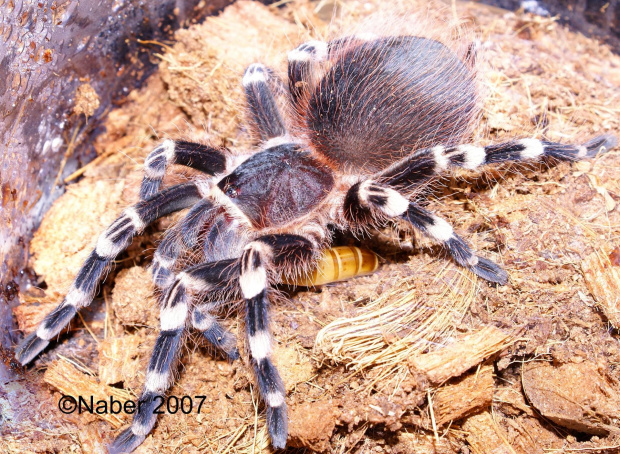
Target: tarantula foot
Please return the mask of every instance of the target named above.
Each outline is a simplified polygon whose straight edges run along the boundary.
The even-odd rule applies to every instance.
[[[508,275],[504,269],[503,269],[497,264],[490,260],[481,257],[477,257],[477,264],[467,267],[476,275],[490,282],[499,284],[500,285],[505,285],[508,280]]]
[[[285,404],[277,407],[267,407],[267,423],[272,445],[276,449],[281,449],[285,448],[288,435],[288,424],[286,406]]]
[[[607,134],[598,136],[591,139],[583,145],[587,150],[586,157],[594,157],[599,154],[605,153],[610,149],[615,147],[618,143],[618,138],[611,134]]]
[[[113,454],[130,453],[136,449],[143,442],[146,437],[143,435],[137,435],[132,432],[131,427],[129,427],[119,434],[108,448],[108,453]]]
[[[219,324],[214,324],[212,328],[204,332],[204,337],[214,346],[219,349],[232,361],[239,359],[240,355],[237,346],[237,341],[235,336],[221,327]]]
[[[462,238],[453,234],[451,238],[445,242],[445,246],[455,262],[463,267],[468,269],[478,276],[490,282],[505,285],[508,280],[508,275],[500,266],[489,260],[476,255]]]
[[[43,339],[39,337],[36,332],[34,332],[24,339],[21,344],[18,348],[15,355],[17,360],[23,365],[26,365],[44,349],[49,345],[49,341]]]

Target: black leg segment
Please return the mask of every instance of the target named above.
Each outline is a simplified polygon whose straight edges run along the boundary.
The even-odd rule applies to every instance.
[[[140,191],[140,200],[148,200],[159,191],[164,176],[169,165],[177,164],[189,167],[203,172],[209,175],[214,175],[224,173],[227,167],[227,150],[196,143],[184,141],[175,141],[166,139],[146,157],[144,168],[144,176]]]
[[[250,113],[251,119],[255,127],[258,137],[263,141],[282,136],[286,134],[284,123],[278,110],[276,102],[268,84],[269,71],[263,64],[252,64],[246,70],[243,79],[243,84]]]

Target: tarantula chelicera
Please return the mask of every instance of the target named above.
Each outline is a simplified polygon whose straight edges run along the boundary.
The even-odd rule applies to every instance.
[[[166,140],[147,156],[139,202],[128,209],[102,234],[63,301],[18,348],[17,358],[26,365],[67,325],[79,309],[91,303],[98,284],[112,260],[128,246],[132,237],[158,218],[189,207],[187,215],[167,233],[155,252],[152,269],[154,282],[161,289],[160,328],[133,423],[112,442],[110,452],[130,452],[140,445],[156,423],[155,404],[171,385],[174,367],[188,323],[233,360],[239,356],[235,338],[213,316],[226,298],[243,298],[246,308],[245,322],[251,359],[261,395],[266,406],[268,431],[274,448],[285,448],[288,433],[285,388],[272,360],[272,342],[268,321],[270,286],[281,276],[295,276],[309,271],[322,250],[329,246],[334,230],[363,231],[396,220],[404,220],[425,235],[442,244],[454,262],[486,280],[501,285],[507,283],[507,272],[490,260],[477,256],[446,221],[411,200],[433,176],[456,167],[472,169],[488,164],[550,157],[568,161],[591,157],[617,144],[613,135],[600,136],[578,146],[527,138],[483,147],[461,144],[478,115],[477,89],[470,56],[460,57],[441,42],[423,37],[354,35],[326,42],[310,41],[288,53],[288,89],[283,92],[289,106],[287,122],[278,110],[275,73],[261,64],[251,64],[242,76],[252,129],[260,139],[260,147],[242,154],[197,143]],[[196,169],[206,176],[195,181],[161,189],[162,178],[172,163]],[[175,265],[184,250],[198,246],[204,251],[202,263],[179,271]]]

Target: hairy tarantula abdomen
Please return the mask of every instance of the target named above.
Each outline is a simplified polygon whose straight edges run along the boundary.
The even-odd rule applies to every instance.
[[[333,187],[334,178],[330,169],[297,145],[289,143],[272,147],[259,154],[252,156],[219,182],[217,186],[246,217],[254,227],[261,228],[281,226],[308,213],[326,197]]]
[[[449,144],[458,142],[468,133],[473,122],[478,117],[477,90],[474,72],[449,48],[437,41],[420,37],[399,36],[379,38],[371,41],[363,41],[355,37],[331,42],[329,56],[332,64],[314,91],[309,94],[307,125],[310,143],[328,159],[351,170],[372,173],[380,170],[414,150],[440,143]]]

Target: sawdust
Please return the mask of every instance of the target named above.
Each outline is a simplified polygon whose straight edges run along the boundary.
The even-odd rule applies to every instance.
[[[282,290],[289,296],[275,302],[271,320],[277,341],[276,360],[285,381],[291,420],[291,444],[313,451],[393,453],[541,453],[556,449],[599,449],[619,444],[614,435],[586,435],[542,419],[543,408],[521,388],[524,361],[535,357],[554,370],[579,368],[578,380],[571,374],[536,376],[537,384],[575,385],[602,377],[617,382],[620,352],[613,314],[604,312],[610,294],[597,292],[584,259],[619,246],[620,153],[615,151],[584,164],[506,166],[480,174],[465,172],[444,179],[432,192],[431,208],[446,218],[484,256],[501,262],[511,276],[508,286],[493,288],[442,260],[440,250],[422,239],[407,253],[396,252],[394,245],[380,247],[381,265],[375,274],[309,291]],[[153,56],[162,60],[159,72],[108,117],[106,131],[94,143],[100,158],[66,180],[81,178],[48,212],[32,244],[31,264],[45,289],[23,289],[16,313],[20,328],[27,332],[60,300],[96,238],[124,207],[136,201],[143,158],[162,137],[183,138],[242,148],[252,142],[245,128],[241,74],[246,66],[258,60],[283,70],[287,51],[310,36],[326,36],[333,2],[289,2],[278,8],[240,1],[205,23],[177,33],[178,42],[172,46],[151,44]],[[603,45],[561,27],[552,19],[512,13],[472,3],[455,3],[456,14],[476,24],[483,42],[481,72],[486,80],[484,119],[472,138],[480,144],[515,136],[543,136],[551,140],[576,141],[605,132],[620,133],[620,58]],[[62,395],[83,392],[86,383],[97,392],[113,387],[133,398],[139,395],[157,330],[157,311],[146,270],[162,231],[174,221],[162,220],[133,242],[103,286],[100,298],[40,357],[21,383],[33,396],[23,404],[37,409],[35,416],[0,442],[3,452],[98,452],[114,437],[119,420],[61,414],[56,406]],[[171,396],[206,396],[201,414],[164,414],[137,452],[269,452],[263,407],[259,402],[242,341],[242,359],[229,364],[192,337],[185,352]],[[493,366],[479,365],[486,356],[461,352],[465,366],[436,383],[412,373],[408,365],[412,355],[449,353],[456,340],[489,327],[508,334],[523,329],[517,342],[508,342],[491,355]],[[385,6],[385,2],[336,2],[352,24]],[[618,414],[606,403],[618,401],[614,387],[603,397],[598,393],[597,417],[606,424],[618,426]],[[427,308],[431,318],[410,318],[407,326],[397,326],[403,308]],[[41,384],[45,368],[66,379],[52,380],[53,386]],[[243,328],[233,315],[226,323],[243,340]],[[339,335],[356,327],[354,342],[339,344]],[[373,314],[391,322],[377,328],[371,323]],[[191,171],[167,179],[165,184],[191,177]],[[314,348],[320,329],[330,337]],[[405,0],[393,3],[421,6]]]

